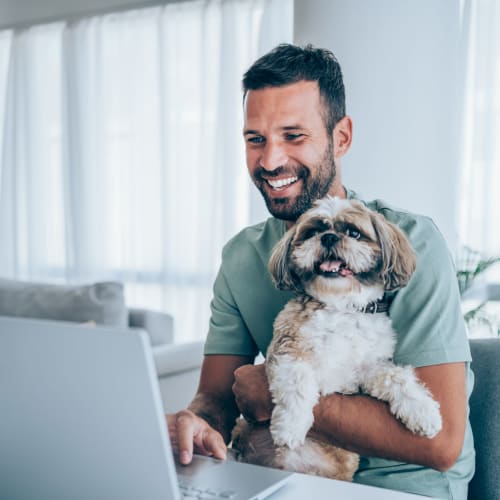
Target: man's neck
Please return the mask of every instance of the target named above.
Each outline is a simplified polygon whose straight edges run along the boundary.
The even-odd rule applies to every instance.
[[[343,185],[341,184],[334,184],[330,189],[327,196],[338,197],[343,199],[347,198],[347,192]],[[297,221],[285,221],[286,228],[287,230],[291,228],[295,223]]]
[[[337,174],[329,190],[328,195],[334,197],[338,197],[344,199],[347,197],[347,192],[343,185],[339,175]]]

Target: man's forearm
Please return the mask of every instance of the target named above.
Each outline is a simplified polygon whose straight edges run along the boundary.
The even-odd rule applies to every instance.
[[[441,463],[436,451],[434,440],[442,439],[439,435],[433,440],[415,435],[393,416],[386,403],[364,395],[349,395],[333,394],[322,398],[314,409],[315,422],[311,430],[312,435],[317,434],[338,446],[366,456],[375,456],[388,459],[423,465],[442,470],[448,469],[449,463]]]
[[[442,420],[442,429],[434,438],[430,439],[415,435],[394,417],[386,403],[364,395],[349,395],[333,394],[321,397],[314,409],[314,425],[309,433],[338,446],[368,456],[374,456],[411,463],[420,464],[443,471],[453,466],[460,454],[463,444],[467,419],[467,400],[465,376],[465,363],[457,362],[416,368],[415,372],[420,382],[425,385],[435,400],[439,403]],[[267,379],[262,377],[262,365],[248,367],[244,372],[245,377],[240,380],[236,377],[235,389],[239,400],[246,402],[246,406],[268,409],[267,418],[271,418],[272,404]],[[259,380],[258,388],[244,380]],[[265,415],[261,415],[260,421],[266,420]],[[295,423],[290,421],[291,427]]]
[[[196,396],[188,407],[192,412],[202,418],[213,428],[221,434],[225,442],[229,442],[236,419],[240,413],[237,407],[232,389],[234,381],[234,371],[241,366],[253,362],[253,357],[245,356],[221,355],[206,355],[203,361],[200,378],[200,382]]]
[[[188,409],[207,422],[212,427],[220,433],[227,444],[230,440],[231,436],[231,432],[235,424],[236,419],[239,414],[236,404],[228,399],[214,394],[198,393],[190,404]]]

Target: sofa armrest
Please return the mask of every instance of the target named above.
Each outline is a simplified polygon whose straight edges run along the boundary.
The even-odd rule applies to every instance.
[[[173,326],[173,320],[172,316],[166,313],[144,309],[134,308],[129,308],[128,313],[128,319],[129,327],[144,329],[149,335],[152,347],[164,344],[169,344],[173,343],[174,335]]]
[[[203,342],[194,342],[183,344],[175,344],[156,346],[152,350],[159,381],[159,385],[164,411],[166,413],[173,413],[188,406],[196,392],[198,385],[203,357]]]
[[[483,283],[474,284],[469,288],[462,294],[462,300],[475,300],[480,302],[495,301],[500,301],[500,283],[495,283],[481,282]]]
[[[172,375],[178,373],[200,369],[203,359],[203,353],[204,341],[193,342],[180,344],[173,344],[157,346],[153,347],[153,355],[157,371],[158,377],[167,377]]]

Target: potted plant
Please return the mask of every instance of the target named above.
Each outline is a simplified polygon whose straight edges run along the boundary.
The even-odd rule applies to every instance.
[[[456,274],[460,292],[463,298],[466,291],[470,290],[477,278],[489,269],[496,263],[500,262],[500,256],[492,257],[483,257],[481,253],[468,247],[463,247],[461,258],[458,261],[458,269]],[[481,326],[489,330],[490,335],[500,335],[499,321],[496,317],[486,310],[486,305],[489,300],[482,300],[480,304],[465,312],[464,317],[470,332]]]

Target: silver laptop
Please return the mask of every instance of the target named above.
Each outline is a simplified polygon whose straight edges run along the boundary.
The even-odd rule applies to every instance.
[[[184,497],[247,499],[264,498],[283,485],[290,473],[236,462],[195,456],[192,466],[180,466],[172,455],[149,340],[145,331],[88,326],[69,323],[0,317],[0,498],[12,500],[176,500]],[[182,475],[176,475],[176,465]]]

